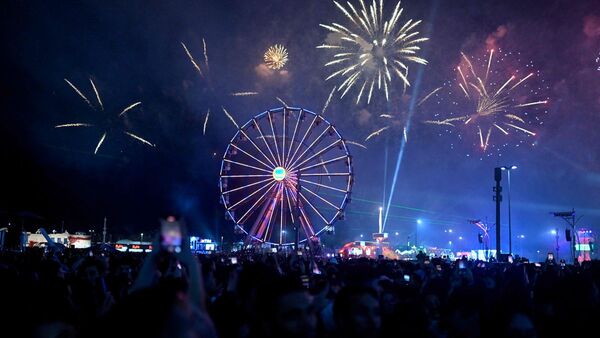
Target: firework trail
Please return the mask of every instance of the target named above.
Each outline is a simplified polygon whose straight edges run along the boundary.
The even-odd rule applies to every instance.
[[[467,69],[457,66],[457,84],[469,105],[474,112],[460,116],[437,120],[423,121],[428,124],[441,125],[456,127],[458,121],[462,125],[473,127],[478,138],[480,148],[485,151],[489,148],[494,129],[504,135],[509,135],[511,130],[515,130],[534,137],[536,133],[527,127],[527,122],[519,114],[527,115],[527,111],[521,108],[532,108],[548,103],[548,100],[527,101],[522,103],[517,100],[523,100],[523,95],[517,95],[516,90],[525,85],[534,74],[533,71],[519,79],[517,75],[510,75],[507,80],[497,81],[490,79],[492,75],[500,73],[493,69],[492,64],[497,63],[494,59],[494,50],[490,50],[484,68],[483,75],[475,68],[471,59],[466,53],[461,53],[461,58]],[[538,92],[532,89],[531,93]]]
[[[407,121],[408,117],[408,112],[404,111],[398,113],[392,114],[388,113],[380,114],[379,117],[383,123],[387,128],[380,128],[375,131],[369,135],[365,141],[367,140],[381,135],[383,131],[396,127],[394,130],[399,130],[400,126],[402,129],[402,135],[405,140],[405,142],[408,141],[408,134],[406,128]],[[443,87],[438,87],[423,97],[415,106],[419,106],[424,103],[436,94]]]
[[[94,110],[96,110],[94,106],[92,106],[90,102],[84,94],[75,86],[68,80],[64,79],[67,83],[88,105],[88,106]],[[93,124],[76,122],[77,123],[69,123],[56,125],[55,128],[82,127],[90,127],[94,126]],[[104,110],[104,106],[99,92],[95,84],[92,79],[89,79],[93,90],[97,99],[98,103],[103,111]],[[94,154],[97,154],[102,145],[106,139],[108,131],[105,129],[94,150]],[[134,134],[124,130],[124,133],[133,138],[141,142],[151,146],[155,148],[155,145],[144,139]],[[130,110],[141,104],[141,102],[135,102],[124,109],[117,117],[120,117]]]
[[[256,92],[235,92],[230,95],[232,96],[250,96],[257,95],[260,93]]]
[[[283,107],[289,107],[286,102],[281,99],[282,98],[276,97],[277,100],[285,106]]]
[[[204,75],[201,69],[188,49],[186,45],[182,42],[180,42],[190,60],[190,61],[194,67],[198,72],[201,77],[204,77]]]
[[[146,140],[141,137],[129,132],[125,131],[124,132],[125,134],[139,141],[152,147],[155,147],[155,144],[153,144]]]
[[[205,72],[202,71],[201,68],[190,51],[184,43],[180,42],[193,67],[199,74],[201,78],[206,79],[207,86],[214,96],[216,97],[217,95],[210,79],[210,70],[208,57],[207,50],[207,45],[206,40],[202,37],[203,52],[204,58]],[[243,92],[236,92],[230,93],[230,96],[237,97],[241,97],[259,95],[259,92],[249,91],[245,91]],[[210,108],[209,108],[205,117],[203,125],[203,135],[205,135],[207,130],[210,113]],[[233,117],[226,109],[224,106],[220,106],[226,115],[239,130],[239,126]]]
[[[67,124],[56,125],[55,128],[76,127],[89,127],[93,126],[92,124],[84,123],[69,123]]]
[[[223,107],[222,108],[222,109],[226,115],[236,127],[238,130],[239,128],[239,126],[231,114]]]
[[[135,102],[124,109],[118,116],[120,117],[126,113],[130,110],[141,104],[141,102]]]
[[[208,109],[205,119],[203,126],[203,135],[207,134],[206,133],[206,130],[210,114],[210,109]]]
[[[106,137],[107,132],[104,132],[101,137],[94,151],[94,154],[98,154],[97,153],[99,149],[103,143]]]
[[[209,69],[208,57],[207,52],[207,46],[204,38],[202,38],[203,46],[203,51],[205,62],[205,64],[208,71]]]
[[[65,77],[64,81],[66,81],[69,86],[88,104],[88,106],[94,109],[94,108],[90,102],[84,94],[74,85],[67,79]]]
[[[365,138],[365,142],[372,138],[376,136],[378,136],[384,131],[390,128],[390,126],[386,126],[384,127],[379,129],[375,131],[370,134]]]
[[[360,143],[352,141],[346,140],[345,143],[357,146],[362,148],[366,150],[367,149],[369,149],[366,146]]]
[[[336,86],[334,86],[328,97],[328,98],[325,103],[322,109],[321,115],[323,115],[328,107],[330,103],[334,93],[336,90]]]
[[[90,79],[90,82],[92,87],[94,91],[98,102],[101,108],[101,110],[104,110],[104,107],[98,91],[92,79]]]
[[[341,83],[337,89],[342,99],[353,87],[360,88],[356,100],[357,105],[360,101],[364,94],[369,105],[375,86],[379,92],[383,89],[387,101],[389,99],[389,89],[392,84],[393,76],[400,78],[405,88],[411,85],[407,77],[410,63],[426,65],[427,61],[416,54],[421,48],[417,45],[429,39],[418,37],[419,32],[413,30],[422,22],[410,19],[403,24],[399,24],[399,19],[403,11],[398,0],[392,13],[386,21],[383,14],[383,0],[375,1],[367,8],[363,0],[359,0],[360,6],[358,10],[352,3],[346,2],[347,8],[334,0],[335,5],[351,23],[351,26],[334,23],[329,25],[321,24],[319,25],[338,37],[339,42],[332,44],[322,44],[316,48],[331,50],[335,53],[331,61],[326,63],[325,67],[333,66],[334,70],[325,80],[337,78]]]
[[[417,103],[417,106],[419,106],[426,102],[428,99],[440,90],[442,89],[442,87],[438,87],[428,94],[422,99]]]
[[[284,46],[277,44],[269,47],[263,56],[265,64],[269,69],[278,70],[284,67],[288,60],[288,54],[286,49]]]

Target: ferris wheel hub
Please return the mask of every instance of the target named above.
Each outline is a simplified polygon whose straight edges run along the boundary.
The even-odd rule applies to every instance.
[[[278,166],[273,171],[273,178],[277,181],[281,181],[285,179],[287,174],[287,172],[285,169],[285,168]]]

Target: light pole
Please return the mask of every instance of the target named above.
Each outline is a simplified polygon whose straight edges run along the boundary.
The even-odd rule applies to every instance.
[[[512,233],[511,212],[511,171],[517,169],[517,165],[513,165],[509,166],[505,166],[501,167],[501,170],[506,171],[507,171],[508,187],[508,220],[509,240],[509,253],[512,253]]]
[[[143,237],[145,235],[142,233],[140,233],[140,245],[143,241]]]
[[[560,250],[559,243],[559,229],[557,228],[552,230],[551,229],[551,234],[554,235],[555,235],[556,247],[556,254],[555,261],[557,261],[559,257],[559,248]]]

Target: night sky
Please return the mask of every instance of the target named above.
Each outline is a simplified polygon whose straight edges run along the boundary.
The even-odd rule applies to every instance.
[[[112,232],[127,235],[158,228],[158,218],[172,212],[185,216],[193,234],[234,239],[231,222],[225,221],[217,184],[221,157],[235,129],[219,108],[224,105],[240,123],[267,109],[281,106],[278,96],[290,105],[320,112],[334,83],[325,79],[329,72],[322,66],[331,55],[317,48],[328,36],[318,23],[346,22],[331,1],[134,1],[4,1],[0,13],[3,47],[0,56],[0,220],[16,222],[24,211],[40,215],[44,220],[26,220],[29,231],[39,226],[54,228],[64,222],[68,231],[100,229],[105,215]],[[415,113],[400,168],[386,230],[403,241],[414,232],[417,218],[424,220],[419,231],[419,242],[444,246],[451,239],[459,249],[477,247],[477,230],[466,221],[477,217],[494,223],[493,168],[499,165],[519,165],[512,177],[513,235],[526,235],[515,247],[528,254],[553,248],[551,229],[565,225],[548,212],[575,209],[582,218],[579,225],[600,231],[600,50],[600,4],[596,1],[548,1],[406,0],[401,20],[423,19],[420,31],[431,40],[422,44],[422,54],[430,63],[426,66],[412,65],[409,80],[414,83],[422,67],[419,87],[410,87],[403,98],[401,82],[395,78],[391,104],[380,99],[356,106],[352,96],[334,98],[325,115],[348,140],[361,141],[379,125],[375,115],[392,110],[406,111],[411,96],[419,97],[455,78],[461,51],[481,58],[490,47],[517,54],[522,64],[531,62],[545,84],[544,95],[550,102],[539,113],[544,123],[535,127],[536,134],[518,147],[511,146],[489,157],[471,143],[461,141],[438,126],[425,125],[421,121],[447,109],[444,89],[439,99]],[[345,220],[336,223],[336,235],[324,238],[325,243],[338,244],[376,232],[378,208],[389,191],[403,135],[400,128],[365,143],[369,150],[352,147],[356,180]],[[101,128],[55,129],[55,125],[74,121],[98,123],[132,131],[158,145],[154,149],[116,132],[109,134],[97,155],[92,154],[102,132]],[[287,47],[290,59],[283,72],[267,71],[261,64],[264,51],[276,42]],[[94,97],[88,78],[94,79],[107,111],[92,112],[64,81],[67,77],[90,98]],[[207,42],[211,84],[197,75],[179,42],[184,42],[198,60],[202,61],[202,38]],[[105,117],[138,100],[142,105],[122,120]],[[212,111],[206,136],[201,133],[205,115],[208,108]],[[230,92],[257,91],[257,96],[231,97]],[[388,1],[385,8],[391,11],[395,2]],[[506,204],[502,224],[506,228]],[[453,228],[453,236],[442,230]]]

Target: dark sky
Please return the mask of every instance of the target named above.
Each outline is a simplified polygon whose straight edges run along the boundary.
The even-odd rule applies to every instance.
[[[117,233],[133,233],[157,228],[157,218],[171,212],[185,214],[193,232],[211,236],[223,233],[231,239],[231,225],[224,219],[217,186],[221,154],[236,129],[217,108],[224,106],[241,122],[266,109],[280,106],[276,96],[293,105],[320,112],[333,83],[324,81],[328,53],[316,48],[328,35],[318,24],[345,20],[330,1],[221,1],[6,1],[1,5],[0,20],[3,47],[0,56],[0,210],[3,220],[12,219],[17,212],[30,211],[44,217],[45,221],[30,222],[51,227],[64,220],[69,230],[99,229],[104,215]],[[494,207],[492,200],[493,167],[513,163],[520,167],[513,175],[513,233],[526,235],[527,249],[547,251],[553,243],[548,230],[564,226],[548,212],[575,208],[583,217],[580,224],[600,230],[600,63],[600,4],[596,1],[535,1],[415,0],[403,2],[403,17],[424,19],[421,29],[432,39],[423,45],[429,64],[423,70],[421,87],[412,95],[420,96],[454,78],[461,51],[481,56],[489,46],[518,53],[521,60],[531,61],[546,85],[544,96],[549,98],[543,125],[536,127],[535,146],[509,147],[500,156],[481,156],[476,148],[415,119],[400,168],[388,225],[388,232],[400,231],[402,239],[411,234],[419,217],[424,221],[418,237],[438,246],[459,239],[444,234],[443,229],[452,228],[464,237],[464,248],[476,247],[476,232],[466,219],[487,217],[493,223]],[[339,243],[376,232],[377,208],[381,203],[385,181],[388,196],[401,136],[397,131],[368,143],[368,150],[353,148],[356,176],[352,202],[347,209],[346,220],[338,224],[336,237],[327,239]],[[350,140],[362,140],[377,126],[373,123],[360,123],[361,109],[377,115],[390,106],[378,101],[369,105],[355,105],[351,97],[333,100],[326,116]],[[118,133],[109,133],[98,155],[92,154],[102,129],[54,129],[54,125],[71,122],[115,123],[114,129],[126,128],[158,144],[154,149]],[[261,71],[262,53],[275,42],[286,46],[291,57],[284,74],[266,74]],[[195,73],[179,42],[184,41],[202,62],[202,37],[207,41],[211,84]],[[95,80],[107,111],[92,112],[62,79],[67,78],[91,98],[93,94],[88,78]],[[105,118],[137,100],[144,103],[123,121]],[[206,136],[201,135],[206,109],[213,111]],[[257,91],[260,95],[249,97],[230,97],[230,92]],[[387,176],[384,180],[385,148],[388,152]],[[415,65],[410,78],[414,80],[419,68]],[[434,114],[426,108],[417,114]],[[397,109],[407,109],[401,99]],[[386,10],[396,3],[388,1]]]

